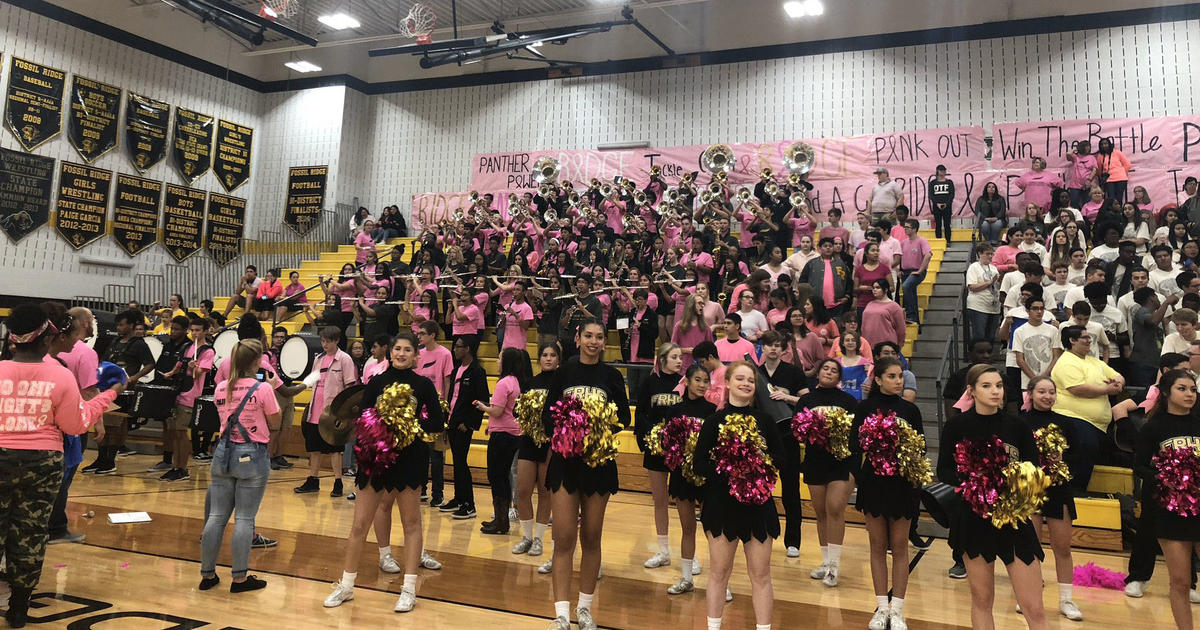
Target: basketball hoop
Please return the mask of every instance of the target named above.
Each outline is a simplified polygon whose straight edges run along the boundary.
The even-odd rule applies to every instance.
[[[408,15],[401,20],[398,29],[402,36],[415,38],[417,43],[422,45],[432,43],[431,34],[436,24],[437,20],[435,12],[427,5],[418,2],[413,4]]]
[[[267,19],[274,20],[278,18],[291,18],[295,16],[299,10],[300,6],[300,0],[261,0],[261,7],[258,15]]]

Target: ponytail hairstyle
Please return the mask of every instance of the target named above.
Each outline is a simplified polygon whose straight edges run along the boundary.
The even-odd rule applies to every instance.
[[[1000,374],[999,370],[994,366],[990,364],[977,364],[970,367],[966,375],[966,383],[969,388],[974,388],[978,381],[984,374],[991,373],[995,373]],[[1002,378],[1001,383],[1001,389],[1005,386]],[[1032,392],[1033,381],[1031,381],[1030,388]]]
[[[263,343],[258,339],[243,339],[236,344],[231,354],[232,367],[226,391],[226,403],[233,404],[233,398],[234,386],[239,379],[246,378],[252,378],[258,370],[263,352]]]
[[[870,396],[873,397],[877,395],[881,395],[880,379],[891,366],[899,367],[903,373],[903,364],[898,358],[892,357],[883,357],[876,359],[872,367]],[[968,383],[974,383],[969,380]]]
[[[655,353],[654,365],[653,370],[655,374],[662,375],[662,367],[671,351],[681,347],[671,342],[664,342],[659,345]]]

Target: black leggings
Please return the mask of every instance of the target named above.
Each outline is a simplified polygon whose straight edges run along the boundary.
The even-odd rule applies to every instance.
[[[507,505],[511,498],[512,492],[510,473],[513,461],[519,449],[521,440],[519,436],[497,431],[489,435],[487,455],[487,470],[489,483],[491,487],[493,505]]]

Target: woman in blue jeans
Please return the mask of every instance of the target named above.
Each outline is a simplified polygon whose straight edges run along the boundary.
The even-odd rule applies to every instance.
[[[248,560],[255,529],[255,518],[264,493],[270,470],[270,460],[267,447],[270,434],[269,425],[280,423],[280,410],[272,389],[258,380],[256,376],[263,350],[262,342],[252,339],[238,341],[231,355],[232,368],[229,380],[217,384],[214,395],[221,421],[221,431],[211,464],[211,480],[209,488],[209,506],[201,544],[202,551],[200,591],[211,589],[220,582],[214,569],[228,519],[236,510],[233,537],[231,542],[232,562],[231,594],[265,588],[266,582],[248,573]]]

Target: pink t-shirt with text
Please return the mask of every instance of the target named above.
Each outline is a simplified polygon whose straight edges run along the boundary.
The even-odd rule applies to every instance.
[[[252,442],[264,444],[268,443],[270,434],[267,416],[280,413],[278,402],[270,386],[264,383],[254,393],[239,416],[239,422],[246,430]],[[257,380],[252,378],[242,378],[235,382],[231,401],[227,394],[230,381],[222,382],[215,387],[214,397],[221,422],[221,432],[225,431],[232,416]],[[235,428],[230,433],[231,440],[236,443],[245,443],[242,433]]]
[[[527,303],[510,304],[509,312],[505,320],[505,331],[502,349],[510,348],[525,349],[527,344],[527,333],[520,327],[520,322],[532,322],[534,318],[531,306]]]

